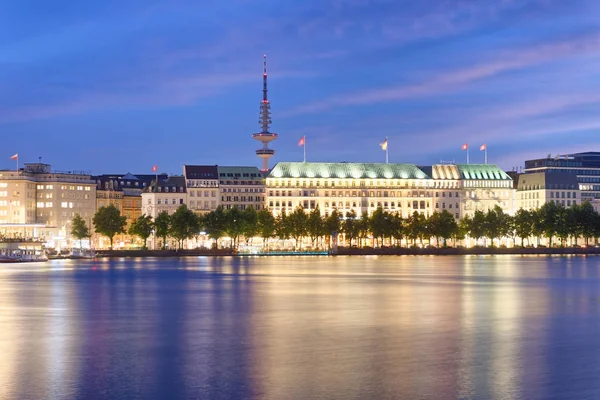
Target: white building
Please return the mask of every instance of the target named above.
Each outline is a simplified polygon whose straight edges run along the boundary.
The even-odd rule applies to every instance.
[[[188,208],[197,213],[206,213],[214,210],[220,205],[219,186],[219,176],[218,167],[215,165],[210,166],[206,165],[184,165],[183,169],[186,188],[188,195]]]
[[[371,163],[324,163],[280,162],[271,171],[266,179],[267,205],[276,216],[283,211],[290,214],[298,205],[309,211],[318,206],[322,214],[327,214],[336,209],[344,214],[353,210],[358,216],[365,212],[370,214],[379,207],[391,212],[399,212],[405,219],[415,211],[429,216],[435,211],[447,210],[457,218],[472,214],[477,210],[485,211],[499,205],[507,213],[514,213],[512,199],[514,190],[512,179],[496,165],[484,164],[436,165],[429,167],[418,167],[413,164]]]

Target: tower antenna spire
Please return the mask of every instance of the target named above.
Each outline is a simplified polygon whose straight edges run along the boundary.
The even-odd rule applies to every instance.
[[[261,132],[253,134],[253,138],[259,141],[263,144],[262,148],[256,150],[256,155],[262,159],[262,171],[268,171],[268,160],[275,154],[275,150],[269,148],[268,143],[278,138],[278,134],[269,132],[269,128],[271,123],[271,106],[268,99],[267,78],[267,57],[265,53],[263,57],[263,98],[260,107],[259,123],[261,127]]]

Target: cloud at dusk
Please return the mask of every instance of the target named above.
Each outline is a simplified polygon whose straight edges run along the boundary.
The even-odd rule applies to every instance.
[[[297,139],[306,134],[308,159],[315,161],[383,161],[378,142],[390,136],[390,161],[424,164],[462,157],[461,142],[488,142],[491,158],[507,169],[521,164],[525,158],[542,157],[549,152],[597,151],[600,122],[595,113],[600,103],[600,32],[594,17],[600,13],[600,5],[591,0],[559,1],[435,1],[343,0],[292,2],[232,0],[203,5],[192,1],[141,1],[80,4],[69,2],[60,7],[50,7],[44,1],[0,5],[6,24],[0,28],[0,130],[8,156],[18,151],[26,162],[41,156],[58,169],[85,169],[95,172],[143,172],[157,162],[171,173],[180,173],[182,164],[260,165],[251,135],[258,130],[258,103],[261,97],[262,54],[269,54],[269,96],[273,107],[273,130],[281,136],[272,146],[277,152],[272,162],[298,159]],[[167,139],[171,146],[157,152]]]

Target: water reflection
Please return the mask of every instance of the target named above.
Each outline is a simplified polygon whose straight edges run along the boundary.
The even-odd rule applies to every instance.
[[[130,259],[51,263],[41,268],[7,267],[0,272],[0,398],[252,398],[271,399],[294,398],[490,398],[600,398],[600,346],[598,258],[579,257],[335,257],[240,258]]]

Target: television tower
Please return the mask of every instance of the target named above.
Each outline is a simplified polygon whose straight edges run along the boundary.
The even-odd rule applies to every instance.
[[[271,106],[267,96],[267,78],[266,55],[263,56],[263,98],[260,107],[260,112],[259,123],[261,127],[261,132],[252,134],[253,139],[260,141],[262,143],[262,147],[256,150],[256,155],[262,159],[262,166],[261,171],[265,172],[269,170],[268,164],[268,160],[275,154],[275,150],[268,147],[269,143],[278,138],[278,134],[276,133],[269,132],[269,127],[272,122],[271,119]]]

